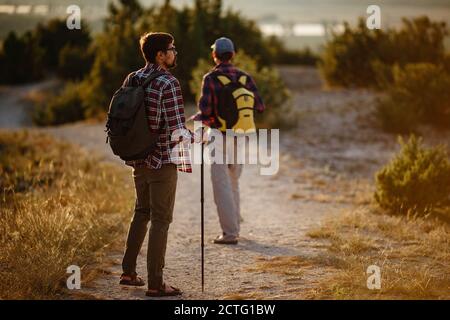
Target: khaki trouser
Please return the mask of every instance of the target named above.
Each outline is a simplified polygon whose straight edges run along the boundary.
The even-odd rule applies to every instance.
[[[211,176],[215,205],[216,203],[220,223],[224,237],[238,237],[240,230],[240,204],[239,183],[239,179],[241,175],[243,166],[242,164],[219,164],[211,163]],[[216,152],[222,153],[225,158],[228,153],[228,159],[235,158],[237,151],[237,146],[236,139],[227,140],[225,138],[222,145],[216,142]]]
[[[211,167],[211,176],[213,188],[214,198],[217,208],[220,224],[223,232],[225,236],[238,237],[240,230],[240,206],[239,181],[238,181],[242,171],[242,165],[212,164]]]
[[[168,164],[159,169],[137,168],[133,170],[133,174],[136,191],[136,200],[134,214],[129,230],[126,244],[126,248],[122,264],[124,274],[130,274],[136,272],[136,261],[147,231],[148,222],[151,221],[148,240],[147,262],[148,282],[148,288],[159,288],[163,282],[163,272],[165,257],[169,225],[172,221],[176,190],[177,180],[177,170],[175,164]]]

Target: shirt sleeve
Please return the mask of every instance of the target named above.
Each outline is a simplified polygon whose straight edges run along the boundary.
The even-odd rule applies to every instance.
[[[261,113],[265,110],[265,106],[262,98],[258,90],[255,82],[251,76],[247,76],[248,78],[248,89],[254,93],[255,95],[255,109],[260,113]]]
[[[206,75],[203,78],[201,88],[201,95],[198,103],[198,107],[199,111],[193,118],[193,120],[198,121],[203,121],[207,125],[209,125],[212,118],[214,114],[213,115],[214,96],[213,98],[214,90],[214,85],[210,76]]]
[[[190,131],[186,128],[185,124],[184,103],[183,99],[180,85],[177,79],[173,78],[163,89],[162,98],[162,110],[163,116],[166,122],[169,133],[171,136],[177,129],[177,133],[182,135],[183,140],[188,139],[184,141],[191,141],[193,137]]]

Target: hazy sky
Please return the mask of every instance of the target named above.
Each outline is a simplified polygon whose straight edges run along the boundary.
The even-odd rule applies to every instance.
[[[241,12],[246,16],[255,19],[275,20],[287,22],[289,21],[302,23],[326,21],[355,21],[358,16],[365,16],[368,5],[373,4],[377,4],[381,6],[382,16],[386,22],[393,24],[397,23],[403,17],[410,17],[422,15],[427,15],[437,20],[442,20],[450,22],[450,0],[379,0],[375,1],[371,0],[224,0],[223,2],[225,7],[231,7]],[[171,0],[176,5],[192,4],[194,0]],[[141,0],[142,4],[161,3],[164,0]]]
[[[365,16],[368,5],[373,4],[377,4],[381,6],[382,17],[387,25],[397,24],[402,17],[412,17],[422,15],[427,15],[434,20],[440,20],[447,21],[450,25],[450,0],[223,0],[225,8],[232,8],[240,12],[247,17],[257,20],[261,20],[268,22],[319,23],[325,21],[331,22],[356,21],[357,17]],[[98,7],[106,9],[107,0],[99,0],[95,1],[83,0],[0,0],[0,4],[49,4],[56,5],[79,4],[83,7],[85,6]],[[171,0],[175,6],[191,5],[195,0]],[[165,0],[139,0],[143,5],[160,4]]]
[[[357,21],[358,17],[367,17],[366,8],[372,4],[378,4],[381,9],[382,28],[399,26],[402,17],[410,18],[425,15],[429,16],[432,20],[447,22],[450,26],[450,0],[324,0],[223,0],[224,7],[240,12],[244,16],[256,20],[265,32],[269,30],[279,30],[281,25],[283,31],[297,24],[302,24],[301,28],[305,28],[305,24],[311,24],[313,30],[317,29],[317,25],[325,22],[337,24],[347,21],[353,23]],[[69,4],[77,4],[89,13],[84,16],[93,23],[93,30],[101,30],[99,19],[106,14],[107,0],[99,0],[95,1],[87,0],[0,0],[0,4],[48,4],[62,8],[60,11],[65,14],[65,7]],[[300,39],[296,37],[295,39],[290,38],[285,41],[290,47],[302,47],[306,45],[317,48],[324,40],[312,37],[304,37]],[[7,19],[2,30],[0,30],[0,36],[5,34],[6,30],[19,28],[21,32],[31,27],[21,20],[19,25],[15,24],[14,17],[0,15],[0,24],[2,18]],[[172,0],[173,5],[180,7],[193,4],[195,0]],[[143,5],[148,6],[156,4],[162,4],[165,0],[139,0]],[[296,26],[293,30],[299,30]]]

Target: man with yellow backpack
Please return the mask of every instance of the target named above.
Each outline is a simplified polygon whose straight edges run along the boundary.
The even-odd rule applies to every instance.
[[[211,130],[219,131],[224,137],[214,142],[216,153],[218,150],[228,159],[235,160],[238,146],[236,136],[226,139],[226,131],[238,134],[254,134],[256,130],[254,119],[254,112],[263,112],[265,107],[252,77],[243,71],[233,66],[231,61],[235,54],[234,44],[230,39],[223,37],[216,40],[212,47],[212,57],[216,65],[211,71],[204,76],[202,86],[202,93],[198,104],[199,112],[194,116],[194,120],[201,121],[208,127],[208,136],[212,137]],[[239,178],[242,172],[242,165],[234,161],[226,161],[211,164],[211,176],[214,196],[222,232],[213,242],[217,244],[237,244],[240,230],[240,211]]]

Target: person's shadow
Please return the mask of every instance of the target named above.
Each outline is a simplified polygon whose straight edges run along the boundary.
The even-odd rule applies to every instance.
[[[149,297],[145,295],[146,286],[139,288],[133,288],[128,290],[132,291],[129,293],[130,299],[143,300],[184,300],[187,298],[183,296],[185,295],[176,296],[156,297]]]
[[[298,250],[292,248],[280,246],[271,245],[266,243],[262,243],[249,239],[244,238],[240,238],[237,249],[250,251],[258,253],[265,255],[274,256],[281,256],[298,255]]]

